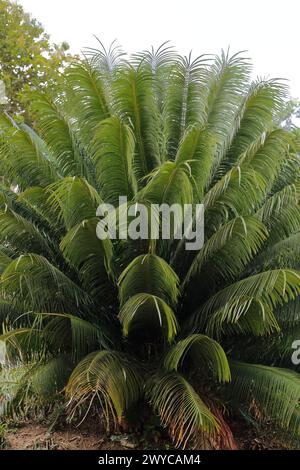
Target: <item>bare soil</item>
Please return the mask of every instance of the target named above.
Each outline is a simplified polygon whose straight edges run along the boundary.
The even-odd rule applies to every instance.
[[[5,437],[8,449],[21,450],[100,450],[116,450],[127,449],[119,443],[121,442],[113,442],[108,438],[95,433],[84,431],[71,427],[67,429],[49,433],[46,425],[34,424],[25,424],[19,428],[8,430]]]
[[[80,429],[70,425],[65,427],[61,430],[56,430],[49,432],[48,428],[45,424],[25,423],[15,428],[8,429],[5,436],[6,442],[6,448],[18,450],[118,450],[152,448],[162,449],[166,448],[170,448],[166,440],[158,441],[155,447],[146,443],[142,443],[133,435],[123,434],[119,434],[108,436],[100,432],[89,427]],[[238,449],[262,450],[288,449],[292,447],[282,437],[270,424],[265,425],[258,430],[252,427],[248,427],[243,423],[235,422],[232,426],[234,432],[236,444]]]

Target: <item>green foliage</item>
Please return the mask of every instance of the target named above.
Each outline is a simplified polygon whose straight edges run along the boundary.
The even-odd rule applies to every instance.
[[[51,44],[48,36],[39,22],[24,11],[22,6],[14,2],[6,0],[1,0],[0,5],[0,28],[1,32],[0,43],[0,79],[5,83],[6,103],[1,103],[9,113],[24,113],[30,101],[28,94],[31,90],[38,87],[55,86],[59,80],[59,74],[58,69],[63,66],[70,60],[71,56],[66,51],[70,48],[66,42],[60,44]]]
[[[290,427],[293,432],[299,433],[299,417],[300,379],[298,373],[284,369],[255,364],[249,364],[237,362],[232,362],[231,367],[233,378],[231,385],[234,401],[250,404],[253,399],[257,405],[260,413],[266,417],[276,419],[282,427],[286,428]],[[288,396],[289,400],[284,398]]]
[[[120,355],[112,351],[103,350],[101,351],[96,351],[85,357],[76,367],[70,376],[68,384],[66,388],[66,393],[70,398],[71,413],[75,413],[77,408],[87,401],[89,410],[94,400],[98,400],[99,404],[101,405],[109,427],[109,418],[111,413],[116,423],[119,423],[125,411],[129,406],[137,401],[141,392],[141,384],[139,376],[133,368],[123,360],[121,360]]]
[[[72,64],[63,75],[59,91],[50,97],[45,89],[38,89],[33,96],[34,128],[17,123],[6,114],[0,117],[0,165],[3,182],[0,187],[0,315],[7,356],[11,362],[29,365],[11,402],[14,412],[24,405],[66,398],[70,420],[75,414],[84,419],[92,408],[99,407],[108,424],[112,420],[117,427],[136,404],[147,402],[171,435],[177,446],[185,447],[202,438],[234,449],[235,445],[219,404],[227,402],[228,408],[246,407],[256,420],[269,419],[299,435],[300,378],[291,362],[291,346],[300,330],[299,300],[300,286],[299,142],[296,133],[279,126],[287,90],[279,80],[251,80],[249,60],[241,54],[222,53],[220,57],[180,57],[165,43],[159,49],[139,53],[126,60],[120,49],[114,45],[107,51],[88,50],[85,59]],[[173,204],[203,203],[205,207],[205,238],[203,247],[196,251],[185,251],[183,240],[100,240],[97,236],[97,207],[103,202],[117,205],[119,196],[127,196],[130,207],[138,203]],[[124,204],[110,213],[121,227]],[[181,228],[183,220],[179,217],[172,220],[173,227]]]
[[[137,293],[147,293],[159,296],[161,298],[172,305],[176,305],[179,293],[178,288],[179,280],[176,274],[165,260],[151,253],[145,255],[141,255],[135,258],[125,269],[120,276],[118,281],[119,287],[119,295],[121,305],[125,303],[128,299]]]
[[[92,147],[92,158],[95,164],[96,174],[97,180],[105,200],[115,205],[119,202],[119,195],[123,195],[131,199],[135,192],[136,185],[134,175],[132,170],[134,158],[134,149],[135,147],[134,136],[131,130],[127,125],[123,124],[121,120],[116,117],[112,117],[104,120],[98,125],[94,138],[94,143]]]
[[[147,385],[147,395],[150,402],[159,415],[164,426],[168,427],[171,436],[176,444],[180,445],[184,448],[195,433],[204,432],[211,434],[215,433],[218,429],[218,424],[217,420],[190,384],[182,376],[177,373],[162,373],[158,376],[154,376]]]
[[[195,366],[203,366],[207,367],[208,363],[217,379],[221,382],[226,382],[230,381],[230,370],[226,355],[220,344],[207,336],[199,334],[193,334],[184,339],[179,341],[176,345],[171,348],[165,357],[164,364],[168,370],[177,370],[179,366],[182,366],[187,356],[192,358]]]
[[[134,336],[137,335],[139,330],[142,332],[146,329],[145,333],[146,337],[149,337],[149,331],[153,334],[153,329],[162,330],[165,335],[168,342],[172,342],[176,335],[178,327],[176,318],[171,308],[160,298],[154,295],[144,293],[140,293],[133,296],[124,304],[120,311],[119,316],[120,321],[123,327],[123,334],[126,338],[133,331]]]

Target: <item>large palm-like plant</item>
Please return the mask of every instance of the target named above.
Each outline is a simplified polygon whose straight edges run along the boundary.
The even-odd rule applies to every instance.
[[[292,343],[299,328],[299,291],[300,188],[297,143],[292,133],[279,127],[277,117],[285,98],[287,88],[278,80],[250,80],[251,70],[248,60],[239,54],[233,56],[181,58],[165,45],[155,51],[139,53],[126,60],[118,48],[89,52],[85,60],[72,65],[65,73],[65,87],[48,96],[36,93],[32,99],[33,129],[24,124],[18,125],[7,115],[1,115],[1,173],[0,252],[1,286],[0,316],[8,354],[17,351],[21,360],[31,365],[17,394],[18,402],[31,394],[49,399],[64,389],[70,415],[87,413],[93,405],[99,406],[108,421],[120,422],[138,402],[149,403],[178,446],[185,446],[192,437],[200,436],[229,445],[229,431],[222,415],[222,401],[230,408],[248,408],[256,417],[274,419],[279,425],[299,432],[300,378],[290,361]],[[182,240],[100,240],[96,233],[98,206],[102,201],[117,205],[120,195],[127,196],[130,203],[205,204],[205,244],[199,251],[186,251]]]

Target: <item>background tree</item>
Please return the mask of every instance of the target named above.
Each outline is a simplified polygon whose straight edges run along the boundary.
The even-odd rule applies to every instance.
[[[8,99],[4,105],[6,110],[10,113],[23,113],[28,103],[28,90],[39,87],[52,86],[57,82],[60,68],[72,57],[67,53],[69,46],[65,41],[61,44],[51,44],[49,36],[44,30],[41,24],[29,14],[25,12],[22,6],[7,0],[0,0],[0,79],[4,82],[6,95]]]
[[[299,99],[293,98],[291,98],[285,102],[280,113],[279,114],[278,119],[281,124],[285,129],[290,130],[294,129],[296,127],[297,121],[300,117],[300,103]]]

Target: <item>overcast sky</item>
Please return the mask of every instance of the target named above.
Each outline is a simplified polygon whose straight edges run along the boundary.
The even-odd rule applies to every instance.
[[[79,53],[85,46],[98,47],[93,35],[98,36],[107,45],[116,38],[126,51],[131,52],[158,45],[166,40],[170,40],[180,53],[187,54],[192,48],[196,56],[203,53],[216,53],[229,46],[233,52],[247,50],[253,62],[255,75],[289,79],[291,92],[294,97],[300,97],[300,0],[143,0],[19,0],[26,10],[39,20],[51,36],[53,42],[67,41],[71,47],[72,52]]]

